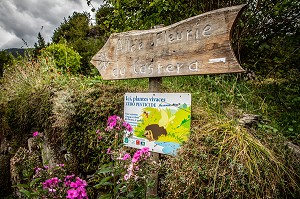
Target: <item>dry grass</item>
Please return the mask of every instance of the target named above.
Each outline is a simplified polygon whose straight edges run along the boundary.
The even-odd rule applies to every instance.
[[[292,192],[299,189],[296,180],[296,174],[292,167],[284,165],[282,157],[264,145],[261,141],[256,138],[246,129],[238,125],[231,121],[211,119],[210,121],[195,127],[189,141],[183,147],[179,154],[176,158],[168,158],[166,164],[167,174],[163,180],[163,190],[166,194],[165,198],[274,198],[292,196]]]

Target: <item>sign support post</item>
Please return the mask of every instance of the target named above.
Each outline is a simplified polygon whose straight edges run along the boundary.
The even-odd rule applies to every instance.
[[[157,93],[161,92],[162,82],[162,77],[150,77],[149,80],[149,87],[148,91],[151,93]],[[150,179],[147,180],[154,182],[152,183],[154,184],[150,187],[147,187],[147,198],[151,197],[152,196],[157,196],[158,182],[158,174],[157,172],[152,174]],[[151,152],[151,156],[150,161],[159,162],[159,153],[153,152]],[[155,29],[161,27],[165,26],[164,25],[160,25],[156,27],[153,28]]]
[[[149,78],[149,92],[152,93],[156,93],[161,92],[162,82],[162,77],[151,77],[153,78]],[[151,197],[152,196],[157,196],[158,180],[158,173],[154,173],[151,175],[151,179],[148,180],[153,181],[154,181],[153,186],[149,187],[147,187],[147,198]],[[151,156],[150,161],[159,162],[159,153],[153,152],[151,152]]]

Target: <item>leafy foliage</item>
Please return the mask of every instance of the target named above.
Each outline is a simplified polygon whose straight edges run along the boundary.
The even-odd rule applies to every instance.
[[[4,69],[10,65],[12,65],[13,58],[11,54],[10,54],[5,51],[0,51],[0,79],[3,75],[3,73]]]
[[[246,11],[236,29],[236,33],[240,39],[235,44],[238,56],[241,62],[248,68],[255,70],[256,73],[266,76],[281,76],[285,77],[288,70],[293,69],[299,69],[295,64],[299,61],[299,47],[296,41],[299,41],[299,23],[300,3],[294,0],[276,1],[263,0],[265,1],[254,2],[250,2]]]
[[[74,12],[72,16],[70,16],[66,19],[61,24],[54,32],[52,37],[53,43],[59,43],[62,41],[67,41],[68,46],[72,47],[75,51],[77,51],[82,58],[79,72],[86,75],[91,73],[95,67],[90,64],[91,57],[100,49],[104,42],[102,38],[102,34],[98,26],[93,26],[95,27],[90,26],[91,20],[89,14],[85,12],[83,13]]]
[[[37,38],[38,39],[37,43],[34,44],[34,49],[35,47],[34,51],[35,57],[39,56],[41,54],[41,50],[45,48],[46,48],[47,45],[45,41],[40,32],[39,31]]]
[[[60,43],[58,44],[52,44],[45,49],[42,53],[42,56],[47,57],[53,57],[57,68],[64,72],[74,73],[73,74],[80,72],[80,62],[81,56],[75,51],[71,48],[69,48],[66,44]]]

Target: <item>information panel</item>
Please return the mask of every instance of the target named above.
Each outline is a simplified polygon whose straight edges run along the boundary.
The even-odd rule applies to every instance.
[[[124,120],[130,124],[133,128],[133,133],[126,132],[124,139],[124,144],[129,147],[138,148],[149,147],[150,151],[165,154],[175,155],[182,142],[187,140],[190,133],[191,115],[191,94],[187,93],[126,93],[124,97]]]

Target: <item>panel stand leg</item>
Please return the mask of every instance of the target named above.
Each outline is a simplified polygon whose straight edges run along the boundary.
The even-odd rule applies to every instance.
[[[158,182],[158,173],[156,172],[151,175],[151,178],[147,181],[150,181],[153,186],[147,187],[147,198],[155,197],[157,196]],[[161,92],[162,82],[162,77],[152,77],[154,78],[149,78],[149,92],[151,92],[155,93]],[[159,163],[159,153],[151,152],[151,156],[150,160],[151,162],[154,161],[157,163]]]

